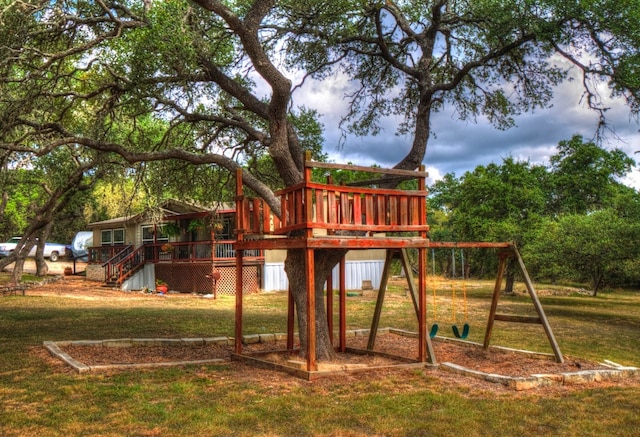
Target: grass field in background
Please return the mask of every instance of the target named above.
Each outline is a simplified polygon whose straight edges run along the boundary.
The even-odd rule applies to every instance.
[[[26,296],[0,296],[0,436],[97,436],[284,435],[366,436],[371,435],[404,436],[417,435],[448,436],[595,435],[635,435],[640,424],[640,383],[636,378],[624,384],[603,384],[581,388],[514,392],[466,383],[462,377],[442,377],[429,370],[387,371],[308,382],[273,371],[260,370],[237,363],[190,366],[152,370],[77,374],[48,357],[42,346],[43,341],[145,337],[204,337],[233,335],[234,298],[223,296],[216,300],[195,297],[163,297],[141,298],[114,291],[114,298],[89,299],[55,296],[40,296],[28,291]],[[545,285],[536,285],[563,354],[600,361],[607,359],[625,365],[640,365],[640,293],[631,291],[602,292],[596,297],[568,292],[549,294]],[[429,319],[439,323],[442,335],[449,335],[454,316],[459,325],[467,321],[471,326],[469,340],[482,342],[493,286],[491,282],[439,280],[428,288]],[[286,331],[286,295],[279,292],[246,296],[244,334]],[[546,352],[552,352],[540,326],[496,322],[492,344]],[[392,284],[387,294],[379,326],[416,330],[415,312],[402,284]],[[375,304],[375,294],[347,297],[348,329],[369,328]],[[515,296],[501,296],[501,312],[531,314],[532,305],[521,287]]]

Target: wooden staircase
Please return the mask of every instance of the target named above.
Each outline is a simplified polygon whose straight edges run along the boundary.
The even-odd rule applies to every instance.
[[[130,244],[103,264],[105,272],[105,280],[104,285],[110,287],[119,287],[126,279],[130,277],[138,271],[144,266],[145,255],[144,246],[141,246],[136,249]]]

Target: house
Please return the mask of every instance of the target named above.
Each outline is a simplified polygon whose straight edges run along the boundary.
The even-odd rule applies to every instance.
[[[155,289],[157,279],[167,283],[169,289],[181,292],[210,294],[215,293],[235,295],[235,252],[233,248],[235,227],[235,207],[231,204],[221,204],[211,210],[172,200],[164,203],[155,217],[148,211],[140,214],[91,223],[88,227],[93,233],[94,246],[88,249],[87,279],[102,282],[126,290]],[[289,286],[284,270],[285,250],[251,250],[244,253],[243,268],[244,293],[286,290]],[[364,281],[371,281],[375,289],[379,285],[384,263],[384,250],[350,251],[345,261],[348,289],[360,289]],[[333,287],[337,288],[337,267]],[[213,278],[219,274],[216,285]]]

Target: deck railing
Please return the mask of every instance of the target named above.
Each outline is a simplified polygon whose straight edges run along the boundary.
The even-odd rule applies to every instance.
[[[216,240],[215,245],[215,254],[212,259],[213,241],[156,243],[146,244],[134,250],[133,246],[116,246],[94,247],[89,248],[89,262],[95,264],[103,264],[105,281],[121,282],[134,273],[145,263],[155,263],[164,262],[177,263],[200,262],[235,262],[235,251],[233,247],[234,240]],[[245,252],[247,258],[260,261],[264,259],[263,250],[249,250]],[[105,261],[98,261],[106,257]],[[108,259],[106,255],[111,255]]]
[[[243,196],[240,185],[237,190],[238,234],[248,236],[253,234],[266,235],[270,234],[283,235],[296,231],[312,231],[316,229],[325,229],[329,234],[335,231],[353,231],[373,233],[404,233],[411,232],[426,233],[428,229],[426,213],[426,200],[428,193],[425,186],[426,171],[383,170],[389,175],[418,178],[418,190],[406,190],[317,183],[310,181],[310,167],[305,170],[305,181],[277,192],[280,198],[281,220],[274,216],[265,202],[259,199],[250,199]]]
[[[125,245],[117,245],[113,246],[104,246],[90,247],[87,249],[88,253],[88,263],[93,264],[101,264],[107,262],[127,247],[129,247]]]
[[[147,262],[161,262],[165,261],[182,262],[212,261],[212,241],[199,241],[197,242],[184,242],[156,243],[146,244],[140,248],[144,251],[144,260]],[[89,263],[96,264],[96,263],[103,264],[111,261],[114,264],[120,262],[123,258],[131,253],[131,249],[127,252],[123,252],[128,246],[104,246],[102,247],[94,247],[88,248],[89,258]],[[215,255],[214,260],[235,260],[235,251],[233,247],[234,240],[217,240],[215,243]],[[264,257],[262,251],[258,250],[248,251],[246,256],[258,258]],[[118,259],[114,258],[119,255]]]
[[[116,252],[113,256],[101,264],[104,270],[104,275],[105,281],[111,281],[115,279],[118,275],[118,265],[125,259],[129,256],[134,249],[132,245],[128,245],[126,246],[113,246],[114,250],[117,247],[121,250]]]

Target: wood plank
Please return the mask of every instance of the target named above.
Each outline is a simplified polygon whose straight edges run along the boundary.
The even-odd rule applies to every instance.
[[[377,295],[377,298],[368,339],[367,350],[373,350],[374,348],[379,325],[379,322],[385,297],[388,280],[390,274],[390,270],[394,252],[391,250],[387,250],[380,283]]]
[[[262,233],[260,216],[261,208],[260,206],[262,202],[260,198],[254,198],[252,202],[251,215],[251,233]]]
[[[389,224],[394,226],[398,225],[399,213],[399,198],[396,196],[389,196],[388,208]]]
[[[291,224],[295,225],[302,224],[306,222],[305,211],[304,194],[305,193],[301,190],[295,192],[293,196],[295,204],[295,215]]]
[[[307,335],[307,371],[317,371],[316,347],[317,343],[316,318],[315,297],[315,280],[314,257],[314,249],[307,249],[305,252],[305,273],[306,279],[307,301],[306,311],[307,313],[307,325],[306,329]]]
[[[399,198],[399,215],[398,220],[400,225],[408,225],[409,223],[410,212],[409,211],[409,199],[406,195]]]
[[[236,269],[235,300],[235,346],[234,350],[236,354],[241,354],[242,352],[243,317],[243,250],[236,250],[236,263],[235,267]]]
[[[340,212],[339,217],[340,215],[340,223],[344,224],[348,224],[352,223],[351,218],[351,212],[349,194],[345,192],[341,192],[339,196]]]
[[[281,212],[280,227],[279,225],[277,229],[279,229],[286,226],[288,221],[287,218],[289,214],[289,212],[287,198],[286,194],[281,194],[280,196]]]
[[[323,190],[315,189],[315,223],[326,223],[326,207],[324,199],[326,194]]]
[[[412,196],[410,200],[410,215],[409,224],[414,225],[420,225],[426,223],[426,216],[423,220],[420,216],[420,200],[418,197]]]
[[[498,268],[496,276],[492,298],[487,326],[483,345],[484,349],[488,349],[490,342],[498,304],[500,296],[500,292],[502,283],[503,275],[505,270],[506,264],[506,256],[500,256]]]
[[[366,194],[399,195],[405,195],[421,197],[428,197],[428,190],[407,190],[384,188],[355,187],[347,185],[338,185],[309,182],[310,183],[298,184],[295,189],[289,188],[280,190],[275,193],[279,195],[283,192],[290,192],[305,188],[320,189],[325,190],[332,189],[337,192],[348,192],[352,193],[357,192],[361,194]]]
[[[328,218],[327,222],[330,224],[338,224],[337,213],[336,193],[332,190],[328,190],[327,195],[327,200]]]
[[[370,226],[374,224],[375,220],[375,212],[373,199],[373,195],[369,194],[365,194],[364,199],[364,206],[365,216],[364,225]]]
[[[295,302],[290,287],[288,289],[288,295],[287,318],[287,349],[289,350],[293,349],[294,345],[295,337]]]
[[[375,204],[376,210],[376,222],[375,224],[379,226],[387,224],[387,201],[386,196],[382,195],[378,195],[375,200],[376,206]]]
[[[359,225],[363,224],[362,209],[362,203],[363,199],[359,194],[355,194],[352,199],[353,223]]]
[[[320,162],[308,160],[304,162],[305,167],[319,168],[336,169],[354,171],[360,171],[370,173],[393,175],[400,175],[409,176],[417,178],[426,178],[430,175],[427,171],[415,170],[388,169],[377,167],[355,166],[357,165]]]
[[[556,340],[543,308],[535,290],[524,263],[516,246],[512,244],[511,249],[516,259],[529,294],[545,331],[548,340],[554,352],[554,354],[558,363],[564,363],[564,357]]]
[[[346,348],[346,328],[347,324],[346,317],[346,261],[343,256],[339,264],[339,322],[340,326],[339,331],[339,347],[341,352],[345,352]]]
[[[263,233],[268,234],[272,233],[271,224],[271,211],[269,206],[266,202],[262,202],[262,229]]]

